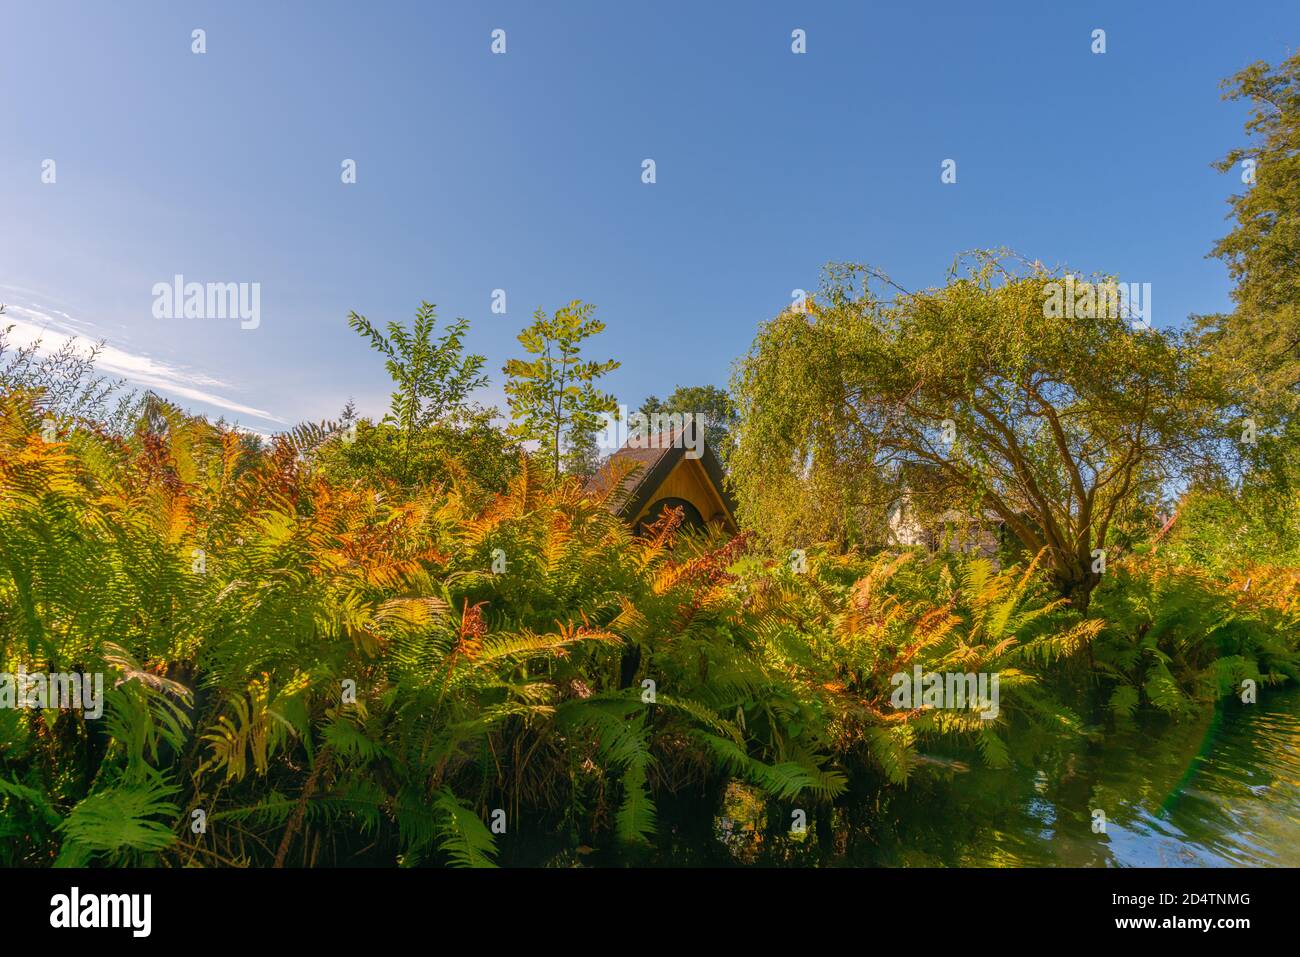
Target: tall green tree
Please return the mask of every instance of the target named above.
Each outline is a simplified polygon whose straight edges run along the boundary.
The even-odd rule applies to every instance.
[[[464,338],[470,325],[463,317],[446,326],[441,336],[436,335],[436,306],[422,301],[410,330],[393,320],[386,324],[386,334],[361,315],[351,311],[348,318],[349,326],[369,340],[373,348],[385,357],[385,366],[395,385],[389,410],[382,422],[398,428],[401,461],[404,469],[409,468],[414,451],[424,435],[436,424],[465,410],[470,395],[488,382],[481,372],[486,357],[465,351]]]
[[[618,360],[584,361],[581,354],[582,342],[606,329],[604,323],[594,318],[594,306],[575,300],[549,316],[540,307],[534,314],[534,322],[519,334],[518,340],[532,359],[509,359],[503,369],[508,378],[505,388],[513,420],[509,434],[524,441],[533,440],[539,442],[539,455],[557,478],[569,449],[581,453],[590,446],[590,439],[603,425],[602,413],[618,415],[615,397],[598,389],[597,380],[620,366]]]
[[[1249,430],[1238,443],[1243,468],[1232,482],[1208,481],[1195,500],[1201,529],[1181,527],[1180,537],[1186,539],[1210,530],[1205,515],[1224,521],[1221,541],[1233,543],[1233,554],[1241,554],[1247,543],[1270,543],[1255,555],[1279,560],[1300,541],[1300,328],[1300,53],[1273,67],[1258,61],[1223,82],[1224,99],[1249,103],[1245,144],[1229,151],[1214,167],[1239,181],[1240,191],[1229,197],[1231,229],[1211,251],[1226,264],[1234,283],[1232,312],[1199,318],[1197,325],[1208,359],[1230,387],[1224,416],[1233,420],[1239,433]]]
[[[1046,566],[1060,593],[1084,610],[1102,571],[1097,559],[1128,510],[1209,455],[1216,435],[1218,403],[1198,377],[1197,357],[1172,333],[1135,329],[1121,314],[1074,318],[1049,307],[1053,287],[1062,277],[981,252],[944,286],[915,293],[893,289],[890,299],[879,297],[859,281],[871,273],[858,266],[831,270],[822,300],[803,313],[787,311],[762,328],[750,353],[740,364],[733,390],[743,419],[732,467],[743,518],[753,522],[781,508],[808,483],[840,484],[845,512],[861,507],[866,483],[892,475],[940,505],[999,520],[1033,554],[1046,549]]]
[[[1207,317],[1202,325],[1237,378],[1252,389],[1255,404],[1277,403],[1293,413],[1300,404],[1300,56],[1298,52],[1275,68],[1259,61],[1223,82],[1225,100],[1246,101],[1252,106],[1245,129],[1250,142],[1231,151],[1214,166],[1222,172],[1238,173],[1243,189],[1229,199],[1233,229],[1214,246],[1212,254],[1224,261],[1235,284],[1232,294],[1236,307],[1232,314]]]

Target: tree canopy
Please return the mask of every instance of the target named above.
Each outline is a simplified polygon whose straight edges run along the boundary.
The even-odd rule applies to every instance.
[[[1300,398],[1300,52],[1274,68],[1259,61],[1224,81],[1225,99],[1249,101],[1251,110],[1245,129],[1251,142],[1233,149],[1214,166],[1222,172],[1239,172],[1244,189],[1230,198],[1232,230],[1215,245],[1212,254],[1224,260],[1235,283],[1232,295],[1237,308],[1230,314],[1207,317],[1203,324],[1240,382],[1251,389],[1255,403],[1279,402],[1292,412]]]
[[[664,401],[653,395],[648,396],[638,411],[646,415],[681,413],[703,418],[706,444],[725,462],[729,454],[731,442],[730,433],[737,423],[738,417],[735,407],[727,390],[713,385],[697,386],[678,386]]]
[[[1124,512],[1209,459],[1218,436],[1218,406],[1210,383],[1199,376],[1196,352],[1173,333],[1137,328],[1118,310],[1078,319],[1049,307],[1053,288],[1064,276],[997,253],[974,253],[942,288],[908,293],[864,266],[830,268],[822,295],[803,311],[787,310],[766,325],[740,366],[734,388],[743,418],[733,468],[743,517],[750,519],[809,501],[801,487],[838,486],[860,527],[881,526],[883,509],[903,495],[941,507],[959,506],[1001,522],[1032,554],[1045,550],[1052,579],[1062,593],[1083,608],[1099,579],[1098,555]],[[873,281],[892,295],[886,299],[873,291]]]
[[[549,316],[540,308],[534,314],[534,323],[520,332],[518,340],[532,359],[509,359],[503,368],[508,378],[505,388],[513,418],[510,434],[521,440],[539,442],[539,452],[548,469],[557,477],[566,458],[587,461],[593,450],[592,436],[603,426],[602,413],[617,414],[615,397],[598,389],[596,381],[622,364],[615,360],[582,361],[581,342],[604,331],[605,324],[593,316],[595,306],[575,300]]]

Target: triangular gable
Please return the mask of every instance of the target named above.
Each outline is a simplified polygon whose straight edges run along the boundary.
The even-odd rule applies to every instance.
[[[720,461],[707,443],[701,442],[699,457],[688,456],[689,449],[671,431],[644,438],[633,438],[611,457],[605,468],[592,481],[588,489],[603,494],[613,482],[619,485],[608,497],[609,509],[624,520],[636,524],[655,503],[664,498],[681,498],[692,502],[705,522],[720,521],[728,531],[738,532],[734,503],[726,489],[724,473]]]

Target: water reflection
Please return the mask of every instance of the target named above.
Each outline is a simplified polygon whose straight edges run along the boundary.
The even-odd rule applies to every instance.
[[[1014,767],[996,772],[973,763],[968,772],[930,766],[919,772],[907,790],[874,800],[874,806],[836,810],[833,819],[809,820],[807,834],[788,834],[789,809],[766,807],[746,788],[731,786],[708,834],[690,826],[687,816],[667,825],[659,864],[915,866],[1300,866],[1300,688],[1264,692],[1257,705],[1228,704],[1196,721],[1155,721],[1067,747],[1041,736],[1021,736],[1013,746]],[[1097,811],[1105,813],[1105,833],[1093,833]]]

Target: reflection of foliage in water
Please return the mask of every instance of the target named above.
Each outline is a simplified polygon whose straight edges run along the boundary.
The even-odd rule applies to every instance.
[[[1257,706],[1228,703],[1187,723],[1156,719],[1130,725],[1102,738],[1074,742],[1033,730],[1015,739],[1012,768],[1002,771],[975,766],[967,773],[936,768],[913,777],[906,791],[880,791],[855,815],[840,807],[827,823],[810,821],[808,835],[799,840],[768,826],[772,810],[752,788],[729,787],[712,824],[727,862],[744,865],[809,864],[861,866],[1134,866],[1297,865],[1300,849],[1295,828],[1300,809],[1300,688],[1269,693]],[[1106,833],[1092,833],[1093,809],[1106,811]],[[668,847],[665,857],[678,864],[677,848]]]

